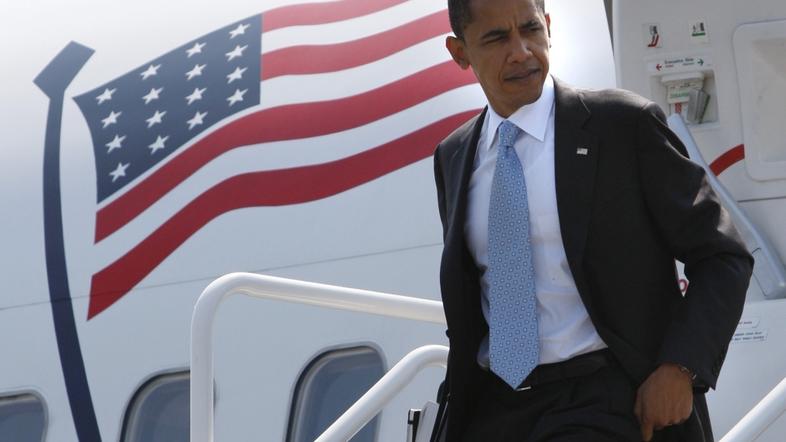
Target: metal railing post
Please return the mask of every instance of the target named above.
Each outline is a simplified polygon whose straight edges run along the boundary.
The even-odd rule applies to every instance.
[[[389,294],[307,282],[247,273],[233,273],[217,279],[204,290],[197,301],[192,317],[191,334],[190,431],[190,442],[214,442],[213,383],[213,328],[215,315],[221,302],[230,296],[237,294],[333,308],[440,324],[446,324],[441,302]]]

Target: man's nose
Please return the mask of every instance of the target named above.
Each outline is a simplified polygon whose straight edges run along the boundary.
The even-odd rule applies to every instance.
[[[524,38],[517,38],[512,40],[508,60],[511,63],[516,63],[525,61],[532,56],[531,42]]]

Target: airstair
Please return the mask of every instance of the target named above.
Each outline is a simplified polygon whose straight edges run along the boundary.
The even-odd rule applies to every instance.
[[[217,279],[204,290],[197,303],[193,314],[191,335],[190,438],[191,442],[214,442],[213,374],[213,320],[221,303],[231,296],[240,295],[314,305],[330,308],[442,324],[446,324],[440,302],[375,292],[246,273],[233,273]],[[434,365],[446,366],[448,347],[429,344],[414,350],[401,360],[318,438],[317,442],[346,442],[379,412],[423,368]],[[786,411],[786,378],[781,382],[724,437],[720,442],[746,442],[755,440]]]

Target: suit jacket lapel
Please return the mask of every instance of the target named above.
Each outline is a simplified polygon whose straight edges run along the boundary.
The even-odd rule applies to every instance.
[[[583,127],[591,115],[577,91],[559,81],[555,81],[555,169],[557,202],[561,232],[566,254],[577,287],[588,308],[588,289],[582,265],[592,206],[596,169],[599,149],[597,136]]]
[[[470,121],[460,139],[457,147],[453,153],[449,163],[450,171],[449,175],[454,182],[446,183],[446,187],[451,187],[458,190],[452,196],[454,200],[449,203],[449,207],[453,207],[453,211],[448,214],[449,218],[448,223],[449,228],[446,239],[446,245],[459,246],[464,246],[464,227],[466,219],[467,197],[469,183],[473,170],[473,166],[479,138],[485,116],[487,110],[485,108],[475,119]],[[459,247],[456,251],[460,251],[463,247]]]

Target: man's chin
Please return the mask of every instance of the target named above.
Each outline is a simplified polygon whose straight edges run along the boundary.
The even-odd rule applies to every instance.
[[[518,107],[535,102],[542,95],[544,80],[542,77],[527,77],[529,78],[518,80],[513,80],[506,82],[506,95],[512,98],[511,101],[519,105]]]
[[[540,98],[543,89],[541,84],[541,87],[534,89],[530,89],[525,91],[521,91],[520,92],[512,96],[516,98],[512,101],[513,106],[517,109],[535,102]]]

